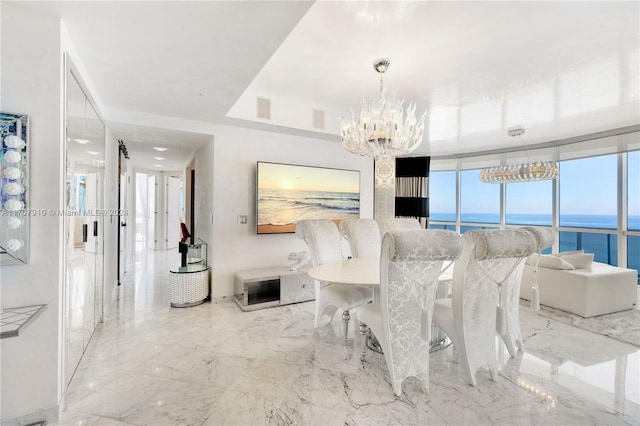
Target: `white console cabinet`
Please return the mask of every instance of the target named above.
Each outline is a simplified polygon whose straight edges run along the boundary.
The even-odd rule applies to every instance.
[[[234,282],[234,298],[236,302],[243,310],[248,311],[306,301],[313,300],[315,296],[313,281],[307,274],[307,270],[291,271],[285,266],[281,267],[253,269],[236,272]]]

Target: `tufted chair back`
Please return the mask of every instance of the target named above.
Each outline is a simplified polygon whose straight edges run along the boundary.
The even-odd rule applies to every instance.
[[[373,256],[380,257],[381,240],[379,228],[377,222],[372,219],[347,219],[341,221],[339,227],[340,231],[345,237],[349,243],[352,257],[356,258]]]

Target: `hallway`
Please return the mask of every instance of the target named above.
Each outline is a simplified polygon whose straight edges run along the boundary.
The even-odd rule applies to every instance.
[[[453,347],[431,354],[430,394],[423,394],[417,381],[407,380],[400,398],[393,394],[382,355],[369,352],[364,366],[359,360],[360,344],[353,339],[353,325],[347,345],[340,343],[340,316],[330,325],[313,330],[313,302],[244,313],[233,303],[205,304],[185,309],[169,308],[166,292],[168,266],[178,261],[178,252],[140,252],[123,285],[124,295],[95,333],[67,393],[66,410],[60,417],[60,425],[271,424],[526,424],[638,424],[640,417],[638,401],[639,348],[541,317],[522,307],[521,318],[527,352],[511,360],[500,343],[501,370],[497,382],[490,381],[487,371],[478,372],[478,387],[467,386]]]

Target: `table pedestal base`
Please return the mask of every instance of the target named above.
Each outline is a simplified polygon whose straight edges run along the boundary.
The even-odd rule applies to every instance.
[[[446,348],[451,345],[451,341],[445,333],[440,328],[433,324],[431,332],[432,337],[430,341],[430,348],[429,352],[432,353]],[[372,332],[368,328],[367,333],[366,346],[371,350],[378,353],[382,354],[383,352],[382,348],[378,340]]]

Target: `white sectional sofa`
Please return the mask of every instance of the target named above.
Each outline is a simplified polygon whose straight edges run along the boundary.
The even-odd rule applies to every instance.
[[[635,308],[637,302],[638,280],[638,274],[636,270],[616,267],[594,261],[589,268],[577,269],[555,269],[539,266],[538,271],[539,299],[540,304],[575,314],[586,318]],[[520,297],[527,300],[531,300],[533,277],[533,265],[525,264],[521,286]]]

